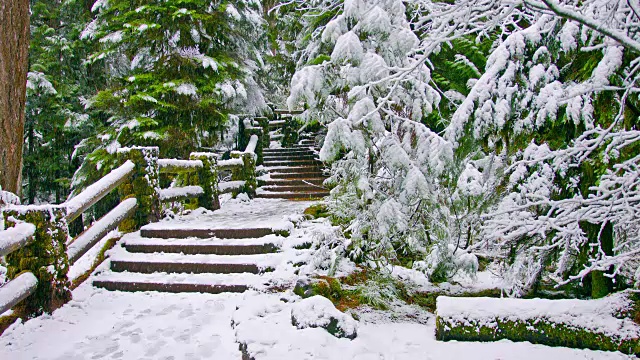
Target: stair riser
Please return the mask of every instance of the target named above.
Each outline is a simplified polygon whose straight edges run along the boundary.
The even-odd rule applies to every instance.
[[[260,186],[307,186],[307,183],[313,184],[315,185],[322,186],[323,182],[324,182],[324,178],[320,178],[318,179],[298,180],[292,179],[294,180],[273,180],[259,181]]]
[[[295,156],[287,155],[265,155],[264,157],[264,161],[276,161],[297,160],[317,160],[316,155],[314,154],[303,154],[299,155],[293,155]]]
[[[303,167],[281,167],[268,169],[269,173],[274,174],[281,173],[279,174],[286,173],[317,173],[320,178],[323,173],[321,167],[309,166]]]
[[[155,272],[178,273],[192,273],[196,274],[203,273],[218,273],[222,274],[237,273],[250,273],[257,274],[261,272],[256,264],[215,264],[159,262],[143,262],[127,261],[111,260],[111,270],[115,272],[122,272],[124,271],[150,274]]]
[[[315,172],[311,173],[274,173],[269,175],[273,179],[302,179],[317,178],[323,174],[319,172]]]
[[[330,194],[327,191],[326,193],[267,193],[257,194],[256,197],[261,198],[279,199],[283,199],[310,200],[320,199]]]
[[[267,186],[262,188],[263,190],[271,192],[299,192],[303,193],[310,192],[317,192],[327,190],[320,187],[315,186],[303,185],[297,186]]]
[[[268,155],[275,154],[312,154],[315,152],[307,147],[304,148],[290,148],[268,149],[263,149],[263,154],[270,154]]]
[[[299,160],[297,161],[264,161],[263,164],[266,167],[303,167],[307,166],[318,167],[322,167],[323,165],[322,163],[316,160]]]
[[[213,237],[231,239],[252,238],[259,238],[274,233],[273,229],[265,228],[256,228],[254,229],[141,229],[140,232],[142,237],[153,238],[164,238],[162,239],[176,238],[180,239],[193,237],[198,238],[211,238]]]
[[[126,251],[134,253],[180,253],[188,255],[203,254],[228,255],[247,255],[273,253],[277,251],[278,247],[274,244],[256,245],[180,245],[156,244],[152,245],[140,244],[125,244]]]
[[[154,291],[174,293],[184,293],[188,292],[195,293],[208,293],[212,294],[227,293],[242,293],[249,288],[245,285],[219,285],[197,284],[178,284],[156,283],[136,283],[118,282],[95,280],[92,284],[97,287],[112,291],[138,292],[143,291]]]

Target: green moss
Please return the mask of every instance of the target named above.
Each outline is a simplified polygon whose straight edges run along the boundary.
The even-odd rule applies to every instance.
[[[118,158],[123,163],[129,159],[136,165],[135,170],[129,181],[121,185],[118,190],[121,200],[134,197],[138,200],[138,206],[134,216],[122,222],[119,227],[120,231],[125,232],[130,232],[138,230],[142,226],[159,219],[161,207],[157,190],[159,186],[158,155],[159,151],[158,147],[136,147],[127,149],[127,151],[118,151]]]
[[[31,223],[36,226],[34,241],[30,244],[6,256],[7,268],[7,279],[13,279],[25,271],[31,271],[39,281],[35,293],[16,306],[16,311],[29,317],[51,312],[69,300],[71,296],[67,275],[69,264],[66,252],[66,242],[68,238],[68,228],[65,218],[66,212],[64,208],[56,207],[34,210],[25,207],[16,209],[4,210],[4,218],[9,219],[13,218]],[[10,227],[16,225],[10,220],[6,220],[6,226]]]
[[[232,152],[231,155],[232,158],[239,158],[243,160],[243,164],[242,168],[236,167],[232,169],[232,181],[237,181],[241,180],[245,181],[245,185],[240,192],[247,193],[251,197],[255,196],[256,188],[257,190],[256,168],[256,164],[254,155],[252,154],[237,152]],[[236,196],[238,192],[234,192],[233,195]]]
[[[217,160],[212,154],[204,153],[193,153],[189,156],[191,160],[199,160],[203,162],[203,167],[197,171],[194,177],[197,178],[197,184],[203,188],[204,194],[197,199],[197,203],[204,208],[211,210],[216,210],[220,208],[218,185]]]
[[[559,346],[575,348],[586,348],[595,350],[618,351],[628,354],[640,355],[640,344],[637,339],[616,339],[600,333],[596,333],[564,324],[552,322],[545,318],[520,321],[513,321],[495,318],[494,326],[488,326],[470,323],[453,323],[440,317],[436,317],[436,339],[443,341],[495,341],[503,339],[514,341],[526,341],[536,344],[542,344],[550,346]]]
[[[326,218],[330,217],[330,214],[328,208],[323,204],[317,204],[311,206],[304,210],[304,214],[312,217],[312,219],[322,218]]]

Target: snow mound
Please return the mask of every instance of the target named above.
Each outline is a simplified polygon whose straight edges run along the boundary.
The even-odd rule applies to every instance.
[[[299,329],[312,328],[323,328],[336,337],[354,339],[357,335],[357,322],[352,318],[336,309],[330,300],[324,297],[318,295],[300,301],[293,306],[291,310],[291,316],[292,324]]]

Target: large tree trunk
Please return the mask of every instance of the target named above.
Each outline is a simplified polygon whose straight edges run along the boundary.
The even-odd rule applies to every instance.
[[[4,190],[21,195],[21,180],[24,124],[25,120],[26,85],[28,66],[29,34],[29,0],[0,0],[0,184]]]

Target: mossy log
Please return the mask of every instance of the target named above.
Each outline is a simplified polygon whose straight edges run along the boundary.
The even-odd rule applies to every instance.
[[[621,327],[614,332],[599,328],[587,320],[582,322],[589,325],[580,326],[570,318],[580,318],[569,313],[564,316],[546,314],[544,309],[554,308],[553,303],[550,303],[540,307],[539,315],[532,316],[532,311],[525,310],[516,315],[504,310],[505,315],[498,315],[499,312],[490,310],[496,302],[517,300],[521,302],[540,301],[540,299],[525,300],[521,299],[490,299],[493,304],[487,304],[487,308],[481,308],[482,304],[477,302],[487,298],[456,298],[455,302],[469,300],[469,306],[480,311],[472,309],[466,314],[455,315],[448,309],[443,310],[443,300],[453,299],[439,296],[436,313],[436,339],[443,341],[480,341],[485,342],[506,339],[513,341],[525,341],[537,344],[609,351],[618,351],[628,354],[640,356],[639,328],[628,318],[636,308],[635,294],[617,294],[618,299],[613,299],[608,303],[603,298],[602,309],[612,309],[610,314],[595,314],[599,318],[609,317]],[[620,296],[628,297],[624,308],[616,308],[614,301],[618,301]],[[561,307],[566,305],[559,302],[568,301],[581,302],[598,300],[542,300],[548,302],[556,302]],[[584,316],[594,315],[585,310]],[[579,304],[575,309],[579,313],[581,308]]]

